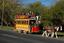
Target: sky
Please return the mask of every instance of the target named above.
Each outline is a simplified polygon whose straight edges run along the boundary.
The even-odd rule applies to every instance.
[[[26,5],[33,3],[37,1],[39,1],[43,4],[41,5],[50,6],[56,3],[58,0],[21,0],[19,1]]]

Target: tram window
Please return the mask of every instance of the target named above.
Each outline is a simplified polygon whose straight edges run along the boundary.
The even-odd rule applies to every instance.
[[[30,20],[30,25],[32,25],[36,23],[36,21],[34,20]]]
[[[28,24],[28,21],[22,21],[22,24]]]
[[[21,21],[16,21],[17,24],[21,24]]]
[[[28,21],[16,21],[17,24],[28,24]]]

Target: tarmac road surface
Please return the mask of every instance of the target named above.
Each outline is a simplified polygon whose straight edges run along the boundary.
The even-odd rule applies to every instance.
[[[13,32],[8,31],[4,31],[0,30],[0,43],[64,43],[64,40],[56,39],[43,37],[39,35],[27,34],[20,34]]]

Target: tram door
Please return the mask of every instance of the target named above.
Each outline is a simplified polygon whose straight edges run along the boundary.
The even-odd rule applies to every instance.
[[[30,23],[30,32],[32,32],[32,27],[35,26],[36,22],[36,20],[30,20],[29,25]]]
[[[35,33],[39,32],[39,28],[36,24],[36,20],[30,20],[30,31],[33,33],[37,32]]]

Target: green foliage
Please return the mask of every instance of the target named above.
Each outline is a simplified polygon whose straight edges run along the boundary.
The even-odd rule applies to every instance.
[[[30,4],[29,8],[30,8],[32,12],[33,10],[36,14],[37,15],[41,16],[41,23],[42,21],[44,26],[45,25],[46,25],[50,24],[52,17],[51,13],[50,15],[49,13],[49,9],[41,4],[40,2],[36,2],[32,4]],[[43,23],[43,19],[47,19],[48,20],[44,22]]]
[[[21,7],[17,7],[22,5],[20,5],[16,2],[17,0],[14,1],[14,2],[10,0],[0,0],[0,17],[1,15],[0,21],[1,19],[2,21],[3,22],[6,24],[7,24],[14,21],[16,13],[22,11],[21,10]],[[4,19],[2,20],[2,17]],[[19,10],[20,10],[21,11],[19,11]],[[3,17],[2,16],[3,14]]]
[[[10,31],[14,29],[14,27],[4,26],[0,26],[0,30],[3,30]]]
[[[64,22],[64,4],[63,6],[64,2],[64,1],[60,0],[57,4],[56,2],[56,6],[55,4],[52,8],[51,6],[50,13],[48,14],[52,14],[52,20],[54,21],[53,24],[55,22],[57,24],[63,24]],[[62,22],[59,22],[60,21]]]
[[[2,11],[4,11],[3,16],[4,19],[3,19],[3,22],[7,23],[12,21],[14,21],[15,18],[15,16],[17,13],[21,13],[21,12],[29,12],[29,11],[33,11],[36,15],[41,16],[41,22],[43,22],[43,25],[53,24],[54,23],[54,24],[57,23],[57,24],[60,24],[60,22],[63,24],[64,23],[64,5],[63,4],[64,4],[64,1],[61,0],[55,4],[54,6],[52,6],[51,8],[46,7],[41,4],[40,2],[37,1],[37,2],[30,4],[28,7],[25,8],[22,8],[22,5],[21,4],[18,4],[18,2],[13,3],[12,1],[11,2],[9,0],[0,0],[0,21],[2,17]],[[3,7],[3,1],[4,1],[4,7]],[[43,19],[46,19],[46,21],[45,20],[43,21]],[[5,9],[3,10],[3,8]],[[61,21],[59,22],[59,21]],[[45,22],[44,22],[45,21]]]
[[[34,3],[29,5],[29,7],[32,11],[36,13],[36,15],[41,15],[42,12],[44,7],[43,6],[40,2],[36,2]]]

